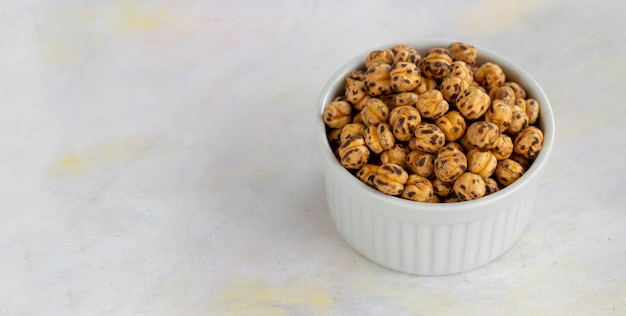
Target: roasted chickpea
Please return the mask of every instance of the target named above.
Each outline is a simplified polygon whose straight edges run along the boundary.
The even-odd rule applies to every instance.
[[[378,168],[376,173],[373,179],[374,187],[380,191],[386,194],[391,195],[400,195],[404,189],[404,185],[408,179],[408,174],[403,168],[396,164],[383,164]]]
[[[406,162],[407,168],[410,173],[419,175],[425,177],[429,177],[434,174],[434,156],[433,154],[417,150],[408,153],[406,157]]]
[[[379,167],[378,165],[370,164],[366,164],[356,173],[356,177],[364,183],[372,187],[374,186],[373,181],[377,171]]]
[[[486,185],[483,178],[479,175],[475,174],[471,172],[464,172],[459,178],[455,180],[453,185],[453,189],[459,199],[466,201],[476,199],[485,196],[486,192]]]
[[[349,103],[342,101],[333,101],[324,109],[323,114],[323,119],[326,125],[332,128],[341,128],[352,121],[352,109]]]
[[[394,54],[394,62],[410,62],[416,64],[421,60],[421,56],[415,48],[411,46],[402,44],[399,44],[394,46],[392,50]]]
[[[488,90],[501,86],[505,83],[506,77],[504,72],[501,67],[496,64],[490,62],[486,62],[476,68],[474,74],[474,80],[481,84],[485,88]]]
[[[370,98],[363,109],[360,111],[362,121],[366,126],[373,125],[377,125],[382,122],[386,122],[389,116],[389,109],[387,105],[378,98]]]
[[[442,131],[445,135],[446,141],[454,141],[462,137],[465,132],[466,128],[466,122],[464,117],[459,112],[454,110],[450,110],[445,114],[437,119],[435,123]]]
[[[342,128],[340,134],[340,142],[343,143],[348,138],[352,136],[363,136],[366,129],[365,125],[361,123],[349,123]]]
[[[340,162],[345,168],[350,169],[359,169],[366,164],[370,156],[370,152],[368,148],[365,144],[364,138],[361,136],[351,136],[339,147],[338,152],[340,158]]]
[[[413,107],[409,106],[400,106],[392,110],[389,117],[389,121],[392,127],[392,131],[394,135],[398,140],[403,141],[407,141],[413,138],[416,127],[421,123],[421,117],[417,109]]]
[[[465,155],[454,146],[446,146],[438,151],[435,156],[434,165],[434,173],[438,179],[444,182],[452,182],[462,175],[467,169],[467,159]]]
[[[448,45],[448,49],[452,55],[453,59],[456,60],[462,61],[466,63],[471,66],[475,66],[477,57],[478,56],[476,48],[472,45],[467,43],[459,42],[455,42]]]
[[[500,132],[504,132],[510,126],[512,118],[512,108],[501,99],[497,99],[493,100],[486,113],[485,114],[485,121],[491,122],[497,125],[500,131]]]
[[[470,85],[473,81],[473,67],[468,64],[462,61],[457,60],[451,63],[452,70],[448,76],[446,77],[456,77],[465,81]]]
[[[505,132],[510,135],[514,135],[518,133],[523,129],[529,126],[529,120],[525,110],[518,106],[515,105],[511,107],[512,113],[511,119],[511,123]]]
[[[363,137],[368,148],[374,153],[379,154],[386,150],[390,149],[394,146],[395,142],[395,138],[388,123],[380,123],[376,126],[372,125],[368,126],[365,130]]]
[[[495,146],[497,139],[500,134],[499,129],[497,125],[491,122],[483,121],[478,121],[471,124],[468,128],[466,132],[468,142],[473,145],[479,148],[491,149]]]
[[[421,76],[419,68],[415,64],[408,62],[400,62],[392,64],[389,72],[390,78],[391,87],[394,91],[399,92],[406,92],[414,90],[419,85]]]
[[[364,83],[366,91],[370,96],[374,97],[378,97],[387,94],[391,91],[390,74],[390,64],[381,63],[379,64],[375,64],[369,67],[365,73]]]
[[[516,181],[523,175],[525,171],[521,164],[520,164],[514,160],[510,159],[501,160],[497,165],[495,172],[496,177],[499,183],[504,186],[508,186]]]
[[[392,50],[386,49],[380,50],[374,50],[369,53],[366,57],[365,62],[365,68],[369,68],[374,65],[381,64],[392,64],[394,61],[394,54]]]
[[[516,98],[525,99],[527,98],[527,95],[525,90],[516,82],[506,82],[502,85],[511,87],[514,91],[515,95]]]
[[[413,144],[409,144],[409,146],[412,146],[417,149],[427,152],[431,153],[435,153],[445,145],[445,135],[437,125],[430,123],[426,123],[422,122],[421,124],[417,126],[414,133],[415,137],[414,137],[409,141]]]
[[[514,151],[519,154],[528,159],[532,159],[536,157],[542,148],[544,136],[542,131],[538,128],[534,126],[529,126],[518,133],[514,141]]]
[[[460,113],[466,118],[470,120],[475,120],[479,118],[488,110],[490,103],[490,99],[487,93],[484,92],[480,89],[471,86],[458,95],[455,103]]]
[[[413,106],[417,103],[419,96],[417,93],[411,92],[401,92],[394,95],[395,106]]]
[[[459,94],[466,90],[470,85],[468,82],[458,77],[448,76],[442,80],[442,82],[440,86],[440,90],[444,99],[445,100],[453,104],[455,104]]]
[[[418,100],[415,106],[421,115],[423,117],[429,119],[436,119],[441,116],[445,114],[449,109],[449,105],[447,101],[443,99],[442,93],[437,89],[427,91],[420,95]]]
[[[427,178],[413,174],[409,175],[409,176],[402,193],[402,198],[414,201],[427,202],[433,200],[434,192],[433,187],[430,181]]]
[[[441,79],[448,75],[451,71],[452,55],[447,49],[443,48],[432,48],[429,49],[420,63],[420,69],[425,77],[433,79]]]
[[[496,192],[499,191],[499,188],[498,184],[496,180],[492,178],[483,178],[484,181],[486,186],[486,195],[488,195]]]
[[[526,105],[525,112],[527,115],[529,124],[535,124],[537,119],[538,119],[540,106],[539,105],[538,101],[535,99],[530,98],[525,100]]]
[[[477,148],[469,151],[466,156],[468,163],[468,171],[472,172],[486,178],[491,176],[495,170],[498,162],[496,158],[490,150]]]
[[[409,150],[406,146],[402,145],[403,144],[396,143],[393,147],[381,153],[380,158],[381,163],[385,164],[388,163],[394,163],[400,165],[403,169],[407,169],[407,165],[406,163]]]
[[[505,134],[501,133],[498,137],[493,148],[491,148],[491,151],[494,155],[498,161],[506,159],[510,157],[513,152],[513,143],[511,137]]]

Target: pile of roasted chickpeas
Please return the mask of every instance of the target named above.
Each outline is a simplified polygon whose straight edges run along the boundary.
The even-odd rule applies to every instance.
[[[543,146],[543,131],[536,125],[539,115],[539,103],[528,96],[520,84],[508,80],[501,66],[491,62],[477,63],[478,51],[469,43],[455,42],[446,47],[432,47],[423,56],[412,46],[399,44],[392,48],[370,51],[364,62],[364,67],[346,75],[343,93],[325,107],[322,116],[327,128],[328,141],[340,163],[364,183],[386,194],[423,202],[452,202],[473,200],[495,192],[513,183],[523,175]]]

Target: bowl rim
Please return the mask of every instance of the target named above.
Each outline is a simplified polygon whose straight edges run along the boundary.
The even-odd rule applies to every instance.
[[[529,183],[540,177],[548,162],[553,147],[555,135],[555,123],[551,104],[546,94],[537,81],[523,68],[502,55],[479,45],[469,43],[477,49],[478,55],[478,64],[489,61],[496,63],[503,69],[508,79],[513,77],[526,91],[529,98],[536,99],[540,105],[539,124],[544,135],[544,141],[542,149],[529,168],[522,177],[510,185],[492,194],[474,200],[449,203],[431,203],[407,200],[397,196],[387,195],[363,183],[340,164],[333,153],[327,138],[325,124],[322,118],[322,113],[324,109],[343,87],[346,74],[363,66],[365,58],[370,51],[378,49],[389,49],[398,44],[405,44],[414,47],[421,53],[429,48],[440,47],[446,48],[451,43],[461,41],[449,39],[424,38],[391,43],[374,47],[352,58],[342,66],[332,75],[323,88],[316,105],[316,114],[315,131],[318,142],[319,151],[327,166],[331,167],[334,174],[343,178],[349,177],[354,185],[354,189],[361,191],[380,202],[390,206],[397,206],[403,209],[415,211],[443,213],[451,213],[490,206],[495,203],[506,203],[506,199],[513,195]]]

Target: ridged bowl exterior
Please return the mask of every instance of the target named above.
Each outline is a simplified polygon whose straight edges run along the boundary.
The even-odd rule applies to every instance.
[[[343,168],[333,154],[326,137],[325,127],[321,117],[324,107],[341,92],[346,74],[362,66],[366,53],[358,56],[335,73],[324,89],[318,103],[317,111],[316,130],[322,161],[328,207],[335,225],[348,244],[372,261],[391,269],[411,274],[426,275],[446,275],[472,270],[497,258],[515,243],[527,225],[541,174],[547,163],[554,140],[554,118],[548,98],[534,79],[518,66],[491,51],[477,46],[480,62],[491,61],[501,66],[509,79],[520,83],[526,90],[529,96],[538,100],[541,106],[539,124],[544,133],[543,149],[527,172],[515,183],[493,194],[476,200],[452,203],[426,203],[410,201],[380,193],[364,184]],[[447,47],[452,40],[425,40],[405,42],[414,47],[421,53],[432,47]],[[382,46],[388,48],[393,45]]]

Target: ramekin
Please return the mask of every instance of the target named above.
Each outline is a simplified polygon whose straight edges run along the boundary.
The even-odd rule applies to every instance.
[[[424,275],[445,275],[468,271],[482,266],[496,259],[510,248],[517,241],[527,225],[541,175],[546,167],[554,143],[555,123],[549,99],[535,79],[519,66],[502,56],[486,48],[474,45],[478,51],[478,64],[488,61],[496,63],[505,71],[508,81],[515,81],[525,88],[529,98],[535,98],[540,104],[539,126],[544,134],[543,148],[530,167],[519,180],[495,193],[475,200],[451,203],[427,203],[411,201],[384,194],[364,184],[343,167],[335,157],[328,142],[322,115],[323,109],[338,95],[343,91],[344,79],[349,72],[364,67],[365,57],[370,50],[350,60],[333,75],[324,87],[317,103],[315,127],[323,169],[327,204],[334,224],[347,243],[364,256],[387,268],[411,274]],[[432,47],[447,47],[453,40],[424,39],[397,43],[412,45],[422,54]],[[371,49],[391,48],[393,44]]]

